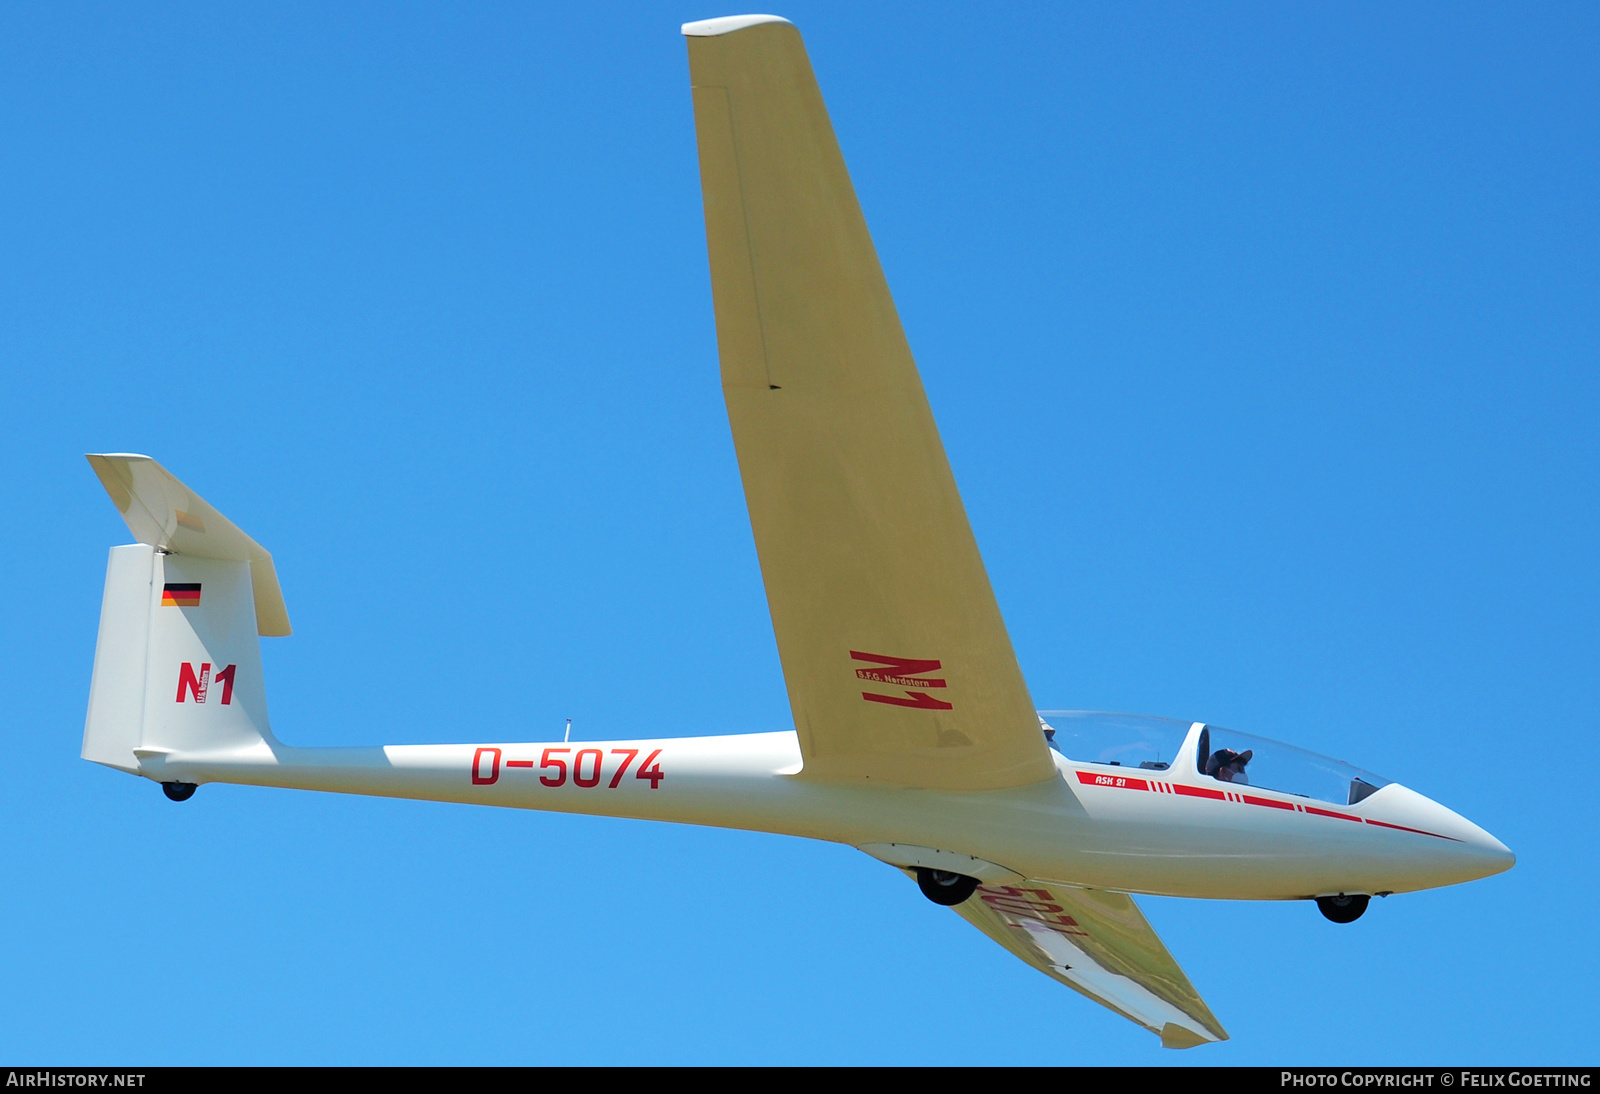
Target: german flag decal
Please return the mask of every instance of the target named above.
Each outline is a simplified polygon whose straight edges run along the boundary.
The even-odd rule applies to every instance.
[[[201,583],[166,583],[163,589],[162,606],[196,607],[200,605],[202,584]]]

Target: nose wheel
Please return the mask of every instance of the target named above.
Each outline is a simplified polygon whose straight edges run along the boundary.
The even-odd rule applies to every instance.
[[[942,906],[952,906],[959,905],[970,897],[980,882],[975,878],[957,873],[917,867],[917,880],[922,893],[931,901]]]
[[[1368,895],[1360,894],[1351,895],[1341,894],[1337,896],[1318,897],[1316,903],[1323,916],[1334,923],[1349,923],[1359,919],[1366,910],[1370,899]]]

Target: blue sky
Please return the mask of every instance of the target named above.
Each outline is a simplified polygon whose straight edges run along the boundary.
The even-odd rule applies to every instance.
[[[1589,771],[1596,733],[1597,203],[1600,19],[1591,5],[794,5],[782,9],[803,31],[1036,704],[1199,718],[1328,752],[1413,786],[1481,823],[1520,854],[1511,873],[1463,887],[1387,899],[1350,927],[1327,924],[1310,905],[1142,900],[1149,917],[1235,1040],[1183,1054],[1024,967],[888,869],[849,849],[766,835],[215,786],[176,806],[151,785],[77,759],[107,548],[128,536],[80,454],[149,452],[273,551],[297,633],[263,643],[275,731],[297,745],[535,739],[689,734],[789,728],[787,705],[720,395],[684,48],[677,24],[733,10],[637,6],[16,4],[0,9],[0,449],[11,467],[0,494],[26,574],[0,591],[0,723],[13,777],[0,799],[0,1055],[29,1062],[1593,1063],[1597,798]]]

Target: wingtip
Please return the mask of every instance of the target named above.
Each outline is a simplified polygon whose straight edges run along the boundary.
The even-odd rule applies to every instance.
[[[768,14],[747,14],[721,17],[685,23],[681,28],[682,34],[688,37],[711,37],[724,35],[756,25],[772,23],[792,25],[791,21],[780,16]]]
[[[1167,1022],[1158,1032],[1162,1047],[1172,1049],[1185,1049],[1231,1039],[1219,1026],[1215,1031],[1193,1029],[1174,1022]]]

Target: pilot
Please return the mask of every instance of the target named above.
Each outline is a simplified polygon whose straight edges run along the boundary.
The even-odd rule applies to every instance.
[[[1214,752],[1207,764],[1207,773],[1221,781],[1250,785],[1244,769],[1253,756],[1253,750],[1247,750],[1241,753],[1225,748]]]

